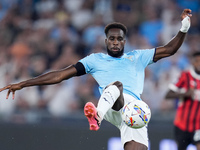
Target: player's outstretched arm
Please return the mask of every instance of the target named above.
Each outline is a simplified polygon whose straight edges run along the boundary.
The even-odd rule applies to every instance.
[[[190,17],[192,16],[191,11],[190,9],[184,9],[181,15],[182,22],[182,26],[180,30],[176,36],[168,43],[164,46],[158,47],[156,49],[156,53],[154,59],[154,61],[157,61],[162,58],[170,56],[174,54],[175,54],[182,44],[185,38],[186,34],[190,27]]]
[[[77,71],[75,67],[74,66],[70,66],[61,70],[49,72],[44,74],[31,79],[14,84],[11,84],[2,88],[0,88],[0,92],[4,90],[8,89],[7,96],[6,98],[7,100],[11,92],[13,94],[13,98],[12,96],[13,100],[15,96],[15,91],[18,90],[19,90],[25,87],[41,85],[47,85],[59,83],[64,80],[66,80],[76,75]]]
[[[189,90],[183,93],[184,92],[175,92],[171,90],[168,91],[165,96],[166,99],[173,99],[178,98],[193,97],[194,95],[194,89],[189,89]]]

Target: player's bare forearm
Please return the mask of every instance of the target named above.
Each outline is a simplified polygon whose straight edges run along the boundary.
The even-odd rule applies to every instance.
[[[171,90],[169,90],[166,94],[165,98],[167,99],[182,98],[189,97],[193,97],[194,93],[194,89],[189,89],[189,90],[183,93],[181,92],[175,92]]]
[[[185,38],[186,34],[187,33],[184,33],[180,31],[179,31],[177,35],[167,44],[163,47],[166,49],[166,53],[169,53],[167,54],[172,55],[176,53],[182,44]]]
[[[24,81],[15,84],[11,84],[2,88],[0,88],[0,92],[4,90],[8,89],[7,97],[6,97],[7,99],[12,91],[13,96],[13,100],[14,98],[16,89],[17,90],[19,90],[25,87],[41,85],[47,85],[59,83],[64,80],[66,80],[76,75],[77,71],[75,67],[74,66],[70,66],[66,68],[61,70],[49,72],[34,78]]]
[[[185,38],[186,34],[187,33],[184,33],[180,31],[179,31],[177,35],[167,44],[164,46],[164,47],[166,51],[166,53],[169,53],[167,54],[172,55],[176,53],[182,44]]]
[[[168,91],[165,97],[167,99],[173,99],[182,97],[182,93],[175,92],[170,90],[171,91]]]
[[[177,35],[167,44],[165,46],[159,47],[156,48],[156,53],[154,59],[154,61],[156,61],[162,58],[171,56],[172,55],[176,53],[182,44],[185,38],[186,34],[187,33],[184,33],[180,31],[179,31]]]
[[[22,87],[22,88],[31,86],[42,85],[47,85],[60,83],[61,81],[66,80],[76,75],[76,69],[72,66],[70,66],[62,70],[54,71],[49,72],[34,78],[29,80],[24,81],[20,83]]]
[[[176,53],[181,46],[185,38],[186,34],[190,27],[190,17],[192,16],[191,14],[191,10],[189,9],[184,9],[181,15],[182,23],[181,29],[180,30],[175,37],[170,40],[166,45],[159,47],[156,48],[156,52],[154,57],[154,61],[157,61],[162,58],[171,56],[172,55]]]

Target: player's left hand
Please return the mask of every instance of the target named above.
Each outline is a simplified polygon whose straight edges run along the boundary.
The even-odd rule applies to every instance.
[[[10,94],[11,92],[12,94],[12,99],[14,99],[15,95],[15,91],[18,90],[22,89],[21,84],[19,83],[17,84],[11,84],[2,88],[0,88],[0,92],[5,90],[8,89],[7,95],[6,98],[7,100]]]
[[[190,9],[184,9],[181,15],[181,19],[182,21],[185,17],[189,16],[187,17],[192,17],[191,11],[192,12]]]

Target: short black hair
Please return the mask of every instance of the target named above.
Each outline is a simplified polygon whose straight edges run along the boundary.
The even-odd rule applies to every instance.
[[[104,31],[107,37],[107,35],[109,30],[113,28],[118,28],[122,30],[123,30],[123,31],[126,36],[127,31],[128,31],[126,26],[123,24],[118,22],[114,22],[109,24],[105,27]]]
[[[193,53],[192,56],[193,57],[200,56],[200,51],[197,51]]]

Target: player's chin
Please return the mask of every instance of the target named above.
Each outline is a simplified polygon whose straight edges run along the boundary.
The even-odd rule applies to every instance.
[[[123,54],[120,52],[116,53],[112,53],[111,56],[116,57],[121,57]]]
[[[121,49],[118,50],[114,50],[110,49],[111,50],[107,49],[108,54],[113,57],[119,57],[123,55],[123,50],[119,50]]]
[[[116,55],[117,56],[121,54],[121,51],[111,51],[109,52],[113,55]]]
[[[195,66],[194,69],[197,74],[200,74],[200,66]]]
[[[199,76],[200,74],[200,70],[197,69],[196,72]]]

